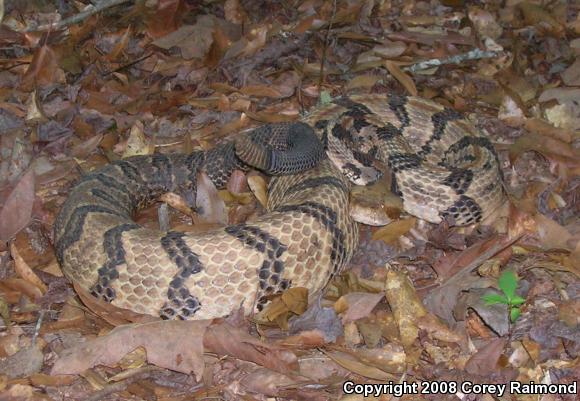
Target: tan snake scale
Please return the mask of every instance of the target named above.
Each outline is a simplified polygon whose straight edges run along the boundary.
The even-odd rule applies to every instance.
[[[278,167],[279,173],[286,174],[285,165],[295,159],[302,172],[274,177],[269,184],[268,212],[257,220],[196,235],[176,231],[162,232],[141,227],[131,219],[135,211],[165,191],[179,191],[190,201],[195,198],[196,175],[203,170],[218,187],[223,187],[233,169],[249,169],[241,160],[255,156],[250,146],[247,156],[233,141],[206,152],[199,151],[189,154],[139,156],[115,162],[85,176],[71,191],[55,222],[55,241],[58,259],[66,275],[95,295],[119,307],[164,318],[199,319],[223,316],[243,305],[247,314],[262,308],[270,296],[293,286],[307,287],[312,297],[349,262],[358,241],[357,227],[349,215],[349,180],[357,184],[372,182],[379,174],[372,164],[372,159],[378,159],[389,166],[396,192],[401,194],[406,212],[434,223],[447,219],[453,224],[464,225],[480,221],[503,201],[504,195],[497,158],[490,141],[455,111],[424,99],[391,95],[360,95],[340,98],[303,118],[298,128],[310,126],[324,145],[328,157],[317,164],[314,153],[298,159],[285,158],[284,151],[263,160]],[[292,151],[307,152],[315,147],[297,140]],[[266,128],[260,135],[267,137],[270,131]]]

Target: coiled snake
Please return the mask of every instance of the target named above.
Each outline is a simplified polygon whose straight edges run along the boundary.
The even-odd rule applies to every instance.
[[[55,222],[55,240],[57,257],[66,275],[95,295],[122,308],[171,319],[199,319],[223,316],[242,305],[247,313],[263,308],[270,296],[293,286],[307,287],[313,297],[350,260],[358,241],[357,227],[349,215],[349,180],[357,184],[365,184],[378,178],[380,174],[372,165],[372,159],[382,160],[390,167],[395,191],[401,195],[407,212],[436,224],[446,218],[453,224],[464,225],[480,221],[503,201],[504,195],[497,158],[491,143],[459,114],[436,103],[418,98],[392,95],[365,95],[340,98],[302,118],[302,123],[265,126],[206,152],[196,151],[189,155],[163,155],[139,156],[117,161],[85,176],[71,191]],[[269,183],[268,213],[256,220],[197,235],[174,231],[162,232],[141,227],[131,219],[135,211],[165,191],[180,191],[189,200],[194,199],[196,175],[204,170],[216,186],[222,187],[234,169],[248,170],[248,163],[277,175]],[[329,158],[320,154],[323,145]]]

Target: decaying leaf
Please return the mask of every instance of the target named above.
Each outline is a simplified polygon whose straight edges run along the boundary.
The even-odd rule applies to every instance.
[[[15,269],[17,273],[20,277],[38,287],[44,294],[47,290],[46,286],[28,265],[25,260],[21,257],[15,244],[13,242],[11,245],[11,254],[15,262]]]
[[[32,215],[32,211],[35,195],[35,176],[33,170],[30,170],[23,175],[6,200],[0,211],[0,241],[5,242],[11,238],[19,231],[28,225]]]
[[[388,244],[396,243],[400,237],[406,234],[415,226],[417,219],[413,217],[405,219],[397,220],[392,222],[384,227],[379,229],[373,233],[372,238],[374,240],[382,240]]]
[[[399,328],[402,344],[407,347],[411,345],[416,339],[418,335],[418,330],[417,323],[418,319],[426,315],[427,312],[408,277],[404,274],[391,269],[387,270],[387,278],[385,286],[385,291],[387,300],[392,310]]]
[[[354,321],[369,315],[373,309],[381,300],[385,294],[383,293],[374,294],[370,293],[354,292],[344,295],[335,302],[334,307],[338,314],[343,313],[342,318],[343,323]]]
[[[51,370],[51,374],[77,374],[99,364],[110,366],[114,366],[128,353],[139,347],[145,348],[148,361],[155,365],[187,374],[193,373],[199,381],[202,376],[204,367],[203,354],[203,338],[206,330],[211,321],[163,321],[140,324],[120,326],[116,328],[107,335],[93,339],[65,351],[56,362]]]

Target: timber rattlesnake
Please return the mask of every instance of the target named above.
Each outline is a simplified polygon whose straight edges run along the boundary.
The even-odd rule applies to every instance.
[[[302,119],[305,124],[267,126],[206,152],[198,151],[188,155],[162,155],[140,156],[114,162],[84,177],[72,190],[55,222],[55,241],[58,260],[67,276],[97,296],[119,307],[166,318],[199,319],[226,315],[242,304],[248,313],[263,306],[271,295],[293,286],[307,287],[312,296],[349,262],[358,240],[358,231],[348,212],[349,183],[345,175],[356,184],[366,184],[381,175],[370,163],[375,158],[388,164],[392,173],[394,188],[402,197],[406,211],[435,224],[446,218],[458,226],[478,222],[503,202],[504,195],[497,158],[491,143],[458,113],[433,102],[417,98],[392,95],[365,95],[340,98]],[[248,169],[242,159],[266,170],[284,174],[273,178],[269,186],[269,213],[254,221],[198,235],[174,231],[162,232],[141,227],[132,220],[133,212],[165,191],[180,190],[189,200],[194,199],[196,174],[203,170],[218,187],[223,187],[234,168]],[[330,160],[324,159],[314,168],[321,156],[315,142],[306,135],[310,126],[323,143]],[[281,128],[292,133],[281,139],[274,134]],[[274,148],[271,153],[261,145],[265,140]]]

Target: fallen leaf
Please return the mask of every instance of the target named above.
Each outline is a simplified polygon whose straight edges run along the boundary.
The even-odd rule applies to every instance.
[[[417,96],[418,92],[414,82],[410,76],[403,72],[397,63],[393,61],[387,60],[384,64],[387,69],[391,74],[406,90],[409,94],[413,96]]]
[[[560,37],[564,34],[565,30],[564,26],[560,23],[547,11],[540,6],[526,1],[519,4],[518,6],[522,12],[524,17],[524,22],[529,25],[540,25],[546,28],[545,30],[555,36]]]
[[[40,371],[42,367],[44,359],[44,355],[40,349],[35,345],[23,348],[14,354],[6,358],[0,360],[0,374],[8,376],[10,378],[17,378],[29,376]]]
[[[410,346],[418,337],[418,319],[426,315],[427,312],[415,290],[412,283],[406,274],[388,268],[385,286],[385,296],[392,310],[399,329],[402,344],[406,347]]]
[[[288,373],[297,371],[298,367],[296,355],[292,352],[281,347],[263,342],[256,339],[240,328],[234,327],[225,322],[220,324],[209,326],[206,331],[203,343],[207,352],[212,352],[222,355],[227,355],[244,360],[249,361],[274,370],[281,373]]]
[[[9,195],[0,211],[0,241],[5,242],[12,238],[18,232],[29,224],[32,214],[32,209],[35,197],[35,178],[33,170],[29,170],[21,178]]]
[[[576,58],[575,62],[571,65],[564,71],[560,74],[565,85],[570,86],[580,86],[580,58]]]
[[[143,129],[144,129],[143,125],[140,121],[136,121],[131,128],[125,151],[123,154],[123,158],[139,155],[149,155],[153,153],[154,147],[150,142],[145,136]]]
[[[103,300],[97,298],[90,294],[90,292],[73,282],[74,289],[85,306],[87,306],[90,310],[110,324],[114,326],[119,326],[134,323],[141,323],[159,321],[159,318],[148,315],[139,314],[139,313],[125,309],[119,308]]]
[[[59,82],[64,82],[64,72],[59,68],[55,53],[47,44],[35,49],[33,57],[23,77],[22,76],[21,88],[25,90],[31,88],[36,85],[46,85]]]
[[[413,217],[411,218],[399,220],[394,221],[386,226],[379,229],[373,233],[372,238],[374,240],[381,240],[388,244],[392,244],[397,242],[400,237],[408,233],[415,225],[417,219]]]
[[[209,224],[208,223],[227,224],[227,216],[225,203],[219,195],[218,190],[205,172],[202,172],[197,175],[197,183],[195,204],[197,212],[197,216],[195,216],[194,221],[196,224],[201,223]]]
[[[14,260],[15,270],[18,276],[39,288],[43,295],[47,290],[46,286],[28,265],[24,259],[20,255],[14,243],[12,243],[10,248],[12,256]]]
[[[199,16],[195,25],[184,25],[175,31],[152,42],[154,46],[167,50],[173,47],[178,47],[181,51],[182,57],[187,60],[195,58],[202,59],[207,55],[213,41],[213,32],[215,28],[214,19],[210,16]]]
[[[248,184],[250,188],[262,206],[265,208],[267,207],[268,196],[267,193],[267,186],[266,181],[262,177],[258,175],[254,175],[250,174],[247,179]]]
[[[306,312],[299,316],[290,319],[289,324],[289,332],[292,334],[300,332],[319,331],[323,334],[325,342],[334,342],[339,336],[343,334],[343,326],[334,308],[326,307],[322,307],[319,300],[313,304]]]
[[[364,317],[367,317],[378,303],[383,299],[385,293],[380,293],[376,294],[359,292],[353,292],[342,296],[335,302],[334,307],[338,314],[343,313],[342,318],[343,323],[354,321]]]
[[[353,354],[342,351],[327,351],[321,348],[321,351],[339,365],[348,370],[354,373],[374,380],[378,380],[382,382],[387,382],[390,380],[396,380],[395,376],[376,367],[368,365],[367,363],[363,362]]]
[[[474,354],[467,362],[465,366],[465,371],[471,374],[484,376],[497,372],[499,359],[502,354],[507,341],[505,338],[498,338],[492,340]]]
[[[147,352],[147,360],[152,364],[187,374],[193,373],[198,381],[202,378],[204,368],[203,349],[204,334],[211,321],[205,320],[195,321],[161,321],[139,324],[119,326],[104,336],[93,339],[64,351],[54,365],[50,374],[78,374],[97,365],[115,366],[125,355],[139,347],[143,347]]]

